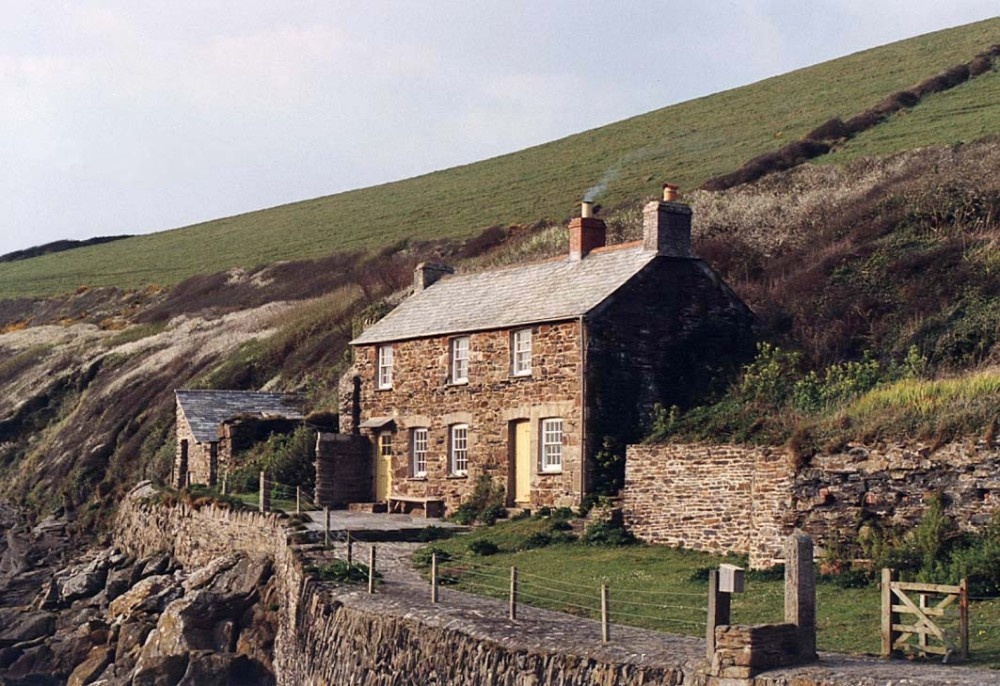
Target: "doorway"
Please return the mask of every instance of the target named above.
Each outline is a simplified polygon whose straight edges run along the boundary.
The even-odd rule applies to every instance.
[[[378,434],[375,464],[375,488],[374,501],[379,502],[385,502],[392,493],[392,458],[393,454],[392,441],[392,432],[384,431]]]
[[[511,445],[510,454],[511,467],[513,474],[511,481],[513,486],[512,506],[527,507],[531,505],[531,460],[530,437],[530,421],[526,420],[511,421],[510,434],[510,441]]]

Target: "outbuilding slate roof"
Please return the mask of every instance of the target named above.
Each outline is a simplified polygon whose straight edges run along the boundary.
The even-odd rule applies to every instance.
[[[583,260],[564,259],[466,275],[448,276],[410,297],[350,343],[359,345],[404,340],[430,336],[478,331],[569,319],[584,315],[602,302],[657,256],[656,252],[636,247],[591,252]]]
[[[298,395],[283,393],[230,390],[176,390],[175,395],[196,440],[201,443],[218,441],[218,426],[224,422],[238,416],[251,415],[269,418],[302,419],[303,415],[298,406]]]

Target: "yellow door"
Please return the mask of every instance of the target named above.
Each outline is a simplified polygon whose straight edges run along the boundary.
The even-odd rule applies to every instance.
[[[515,505],[529,505],[531,493],[531,462],[530,439],[530,421],[520,421],[515,423],[514,432]]]
[[[379,433],[376,449],[375,499],[376,502],[385,502],[392,492],[392,434],[388,432]]]

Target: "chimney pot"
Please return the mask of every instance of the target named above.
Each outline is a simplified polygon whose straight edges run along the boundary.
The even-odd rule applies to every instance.
[[[692,257],[690,236],[691,232],[691,210],[689,206],[675,200],[677,187],[670,184],[663,184],[663,201],[654,201],[647,204],[643,211],[643,249],[654,251],[661,256],[688,258]]]
[[[581,205],[581,218],[591,218],[593,215],[593,203],[590,201],[583,201]]]
[[[454,269],[448,265],[433,263],[419,263],[414,270],[414,292],[419,292],[430,286],[446,275],[454,273]]]

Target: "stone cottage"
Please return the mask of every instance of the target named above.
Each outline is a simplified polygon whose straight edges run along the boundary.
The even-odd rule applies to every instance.
[[[691,209],[673,198],[674,186],[665,186],[664,199],[645,206],[642,241],[606,247],[606,227],[585,202],[581,216],[569,222],[569,254],[558,259],[472,274],[454,275],[448,266],[423,264],[415,269],[414,294],[352,341],[356,361],[341,406],[341,431],[354,435],[370,456],[365,462],[342,435],[324,454],[317,479],[336,479],[338,454],[349,456],[355,468],[366,464],[370,475],[351,499],[452,508],[468,496],[482,473],[504,489],[508,506],[575,505],[603,478],[593,459],[608,439],[623,450],[626,442],[637,440],[656,404],[685,406],[705,390],[718,370],[752,354],[752,313],[704,261],[690,254]]]
[[[177,488],[192,484],[215,485],[219,479],[232,465],[233,455],[255,442],[265,439],[273,433],[287,433],[301,425],[304,419],[298,395],[284,393],[230,390],[176,390],[176,448],[172,481]]]

